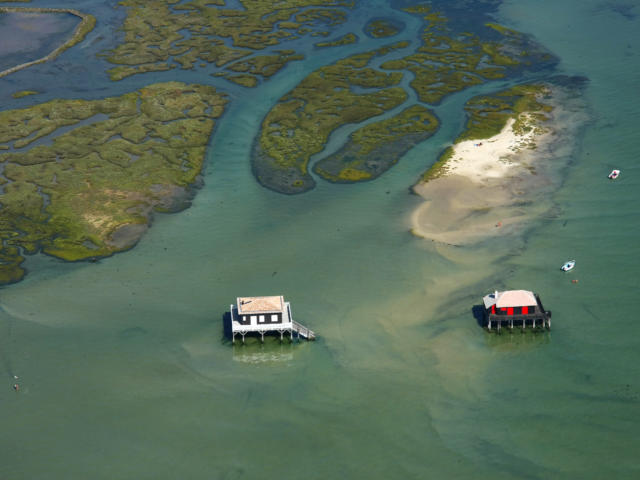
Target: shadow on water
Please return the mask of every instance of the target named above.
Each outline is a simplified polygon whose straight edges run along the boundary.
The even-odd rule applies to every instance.
[[[223,336],[224,340],[232,341],[231,318],[231,314],[230,312],[226,312],[222,315],[223,331]]]
[[[11,339],[13,322],[10,318],[6,323],[7,325],[7,329],[6,333],[2,335],[2,340],[6,340],[8,343],[0,343],[0,360],[6,372],[9,377],[14,378],[14,373],[12,363],[8,352],[9,348],[8,341]],[[3,311],[1,307],[0,306],[0,311]]]
[[[485,313],[483,305],[474,305],[471,310],[474,317],[478,326],[481,327],[481,328],[485,326]]]
[[[509,350],[517,348],[520,349],[524,346],[536,346],[549,343],[551,336],[550,330],[543,328],[538,328],[534,329],[529,326],[525,329],[518,327],[512,329],[504,327],[500,330],[494,329],[489,332],[486,328],[486,318],[483,305],[474,305],[471,310],[478,326],[487,332],[485,338],[487,346],[500,350]]]

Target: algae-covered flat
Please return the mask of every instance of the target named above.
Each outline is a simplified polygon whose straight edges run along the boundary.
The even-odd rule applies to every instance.
[[[171,82],[151,85],[125,95],[97,100],[55,100],[23,109],[0,112],[0,145],[6,147],[0,158],[3,175],[1,203],[0,234],[2,245],[0,252],[0,284],[18,280],[24,275],[21,251],[30,254],[40,251],[67,260],[79,260],[105,256],[132,247],[148,227],[151,211],[174,211],[187,207],[191,189],[202,169],[206,147],[217,117],[221,116],[227,99],[212,87]],[[56,131],[63,126],[72,128],[56,136]]]

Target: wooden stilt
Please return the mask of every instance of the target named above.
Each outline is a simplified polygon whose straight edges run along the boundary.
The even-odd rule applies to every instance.
[[[491,330],[491,320],[489,320],[488,325],[488,330]]]
[[[262,331],[260,332],[261,336],[261,343],[264,343],[264,331]]]
[[[534,317],[533,322],[533,329],[537,328],[536,327],[536,321]]]

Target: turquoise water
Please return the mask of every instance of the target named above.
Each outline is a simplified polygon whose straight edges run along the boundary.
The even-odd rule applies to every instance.
[[[204,186],[187,212],[159,217],[135,250],[92,264],[68,264],[46,257],[29,257],[27,280],[0,290],[0,425],[0,478],[22,479],[51,478],[408,478],[636,478],[640,473],[637,455],[640,403],[637,309],[639,241],[637,133],[640,117],[637,93],[640,8],[624,10],[609,2],[505,1],[498,13],[499,21],[531,34],[561,58],[560,72],[590,78],[585,93],[591,122],[577,138],[550,209],[525,235],[471,248],[444,247],[410,236],[410,213],[421,201],[406,190],[462,125],[461,107],[472,92],[452,97],[437,110],[444,126],[432,140],[417,147],[377,181],[353,186],[325,184],[305,195],[288,197],[265,190],[252,179],[248,157],[262,118],[277,100],[309,72],[338,53],[322,53],[253,91],[229,90],[234,100],[214,136]],[[222,333],[222,315],[237,295],[281,294],[291,301],[294,317],[320,334],[316,343],[231,346]],[[546,334],[489,335],[478,327],[470,309],[488,291],[501,287],[534,289],[553,312],[553,330]],[[15,85],[39,87],[56,64],[72,72],[74,60],[87,54],[73,48],[53,63],[0,80],[0,95],[5,99]],[[110,95],[171,76],[136,77],[86,96]],[[89,45],[103,48],[111,17],[86,39]],[[22,99],[11,105],[23,105],[61,94],[63,86],[52,86],[38,99]],[[578,264],[571,276],[560,274],[559,265],[571,256]],[[189,81],[214,81],[204,73],[170,74]],[[623,171],[616,183],[605,179],[612,167]],[[414,35],[416,24],[405,18],[405,36]],[[380,44],[363,38],[353,51]],[[382,2],[371,7],[370,17],[381,16]],[[20,393],[12,391],[13,375],[19,375]]]

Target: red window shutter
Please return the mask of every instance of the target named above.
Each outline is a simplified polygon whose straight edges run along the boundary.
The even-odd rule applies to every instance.
[[[509,307],[508,309],[507,307],[507,313],[508,315],[512,315],[514,314],[514,310],[513,307]]]
[[[496,313],[496,309],[495,304],[491,306],[491,313],[494,314]]]
[[[522,314],[528,314],[528,308],[527,306],[523,306],[522,309]]]

